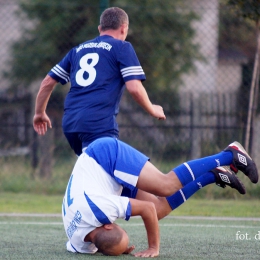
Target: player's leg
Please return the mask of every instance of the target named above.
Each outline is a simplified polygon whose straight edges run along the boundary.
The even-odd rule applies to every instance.
[[[234,172],[233,172],[227,167],[219,167],[215,169],[198,177],[196,180],[189,183],[184,187],[172,195],[167,197],[159,197],[152,194],[139,189],[134,193],[129,194],[130,196],[134,196],[134,198],[147,201],[150,201],[154,203],[156,208],[158,219],[161,219],[168,215],[171,211],[175,209],[181,205],[185,202],[193,195],[199,190],[208,185],[214,183],[223,188],[227,185],[237,190],[240,194],[245,194],[245,188],[243,184],[237,177]]]
[[[208,185],[212,183],[216,183],[219,187],[226,188],[224,187],[229,186],[234,189],[235,189],[241,194],[245,194],[246,192],[245,188],[243,184],[238,178],[233,171],[230,170],[228,166],[224,166],[222,167],[218,167],[202,175],[195,180],[189,183],[181,189],[174,194],[166,198],[172,210],[176,209],[178,207],[191,197],[194,194],[199,190]]]
[[[202,172],[213,171],[207,175],[203,174],[203,177],[205,185],[215,182],[217,182],[220,186],[225,187],[227,185],[238,190],[241,194],[245,194],[245,190],[240,181],[235,178],[234,174],[227,168],[219,167],[214,169],[210,168],[213,167],[215,160],[215,156],[210,156],[200,159],[191,161],[183,164],[177,167],[172,171],[167,174],[163,174],[154,166],[149,162],[145,164],[141,172],[137,183],[137,187],[142,190],[152,193],[159,196],[169,196],[169,194],[172,194],[179,190],[184,186],[193,181],[198,179],[202,174]],[[229,157],[230,153],[219,153],[218,156],[220,164],[224,164],[225,163],[229,164],[231,160],[228,161],[222,160],[222,156],[226,156]]]
[[[231,152],[227,151],[228,152],[221,152],[217,154],[183,163],[175,168],[167,174],[163,174],[153,165],[149,161],[144,165],[138,179],[137,186],[140,189],[154,194],[160,196],[168,196],[174,193],[189,183],[195,180],[206,172],[207,172],[221,165],[227,165],[231,164],[233,156]]]
[[[137,187],[141,189],[160,196],[168,196],[170,191],[173,193],[177,191],[178,187],[182,187],[195,180],[204,173],[216,168],[220,166],[230,165],[234,165],[237,169],[241,170],[244,174],[248,176],[250,180],[255,184],[258,180],[258,172],[254,162],[244,149],[238,142],[235,142],[230,145],[223,151],[217,154],[202,158],[186,162],[173,169],[174,170],[165,175],[160,173],[160,171],[153,166],[148,162],[144,166],[141,172],[138,180]],[[242,195],[245,191],[238,182],[234,186]],[[225,177],[223,174],[216,174],[216,180],[219,180],[220,176]],[[227,178],[233,178],[230,173],[226,173]]]
[[[137,150],[123,142],[112,138],[106,137],[104,138],[100,138],[91,143],[85,151],[88,155],[96,160],[98,164],[100,164],[106,172],[110,175],[120,184],[124,187],[128,187],[129,189],[133,189],[136,187],[159,196],[165,196],[170,195],[179,190],[182,186],[175,173],[171,171],[167,176],[161,172],[153,165],[149,162],[149,158]],[[142,174],[141,182],[139,179]]]
[[[121,196],[146,201],[153,202],[155,206],[157,214],[158,219],[160,219],[168,215],[172,210],[172,209],[170,205],[166,199],[166,197],[160,197],[137,188],[131,189],[127,188],[123,188],[123,190]]]
[[[174,171],[171,171],[167,174],[162,173],[161,171],[154,166],[151,162],[147,161],[143,167],[140,173],[136,186],[137,188],[155,195],[164,197],[174,193],[183,187],[183,186],[178,177]]]
[[[162,219],[163,218],[169,214],[172,210],[172,209],[166,198],[166,197],[155,196],[155,195],[139,189],[138,190],[135,198],[139,200],[148,201],[153,202],[155,206],[157,214],[158,220]]]
[[[203,174],[221,165],[230,165],[233,160],[233,155],[231,151],[223,151],[217,154],[184,163],[174,169],[167,174],[164,174],[148,161],[149,158],[144,155],[132,147],[118,140],[111,138],[100,138],[90,144],[86,152],[88,154],[96,160],[106,171],[109,174],[119,183],[126,187],[135,187],[153,194],[164,197],[171,195],[187,184],[193,181]]]

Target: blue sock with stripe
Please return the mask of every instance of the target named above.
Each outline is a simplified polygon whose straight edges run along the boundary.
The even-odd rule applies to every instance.
[[[215,176],[212,172],[208,172],[208,173],[202,175],[196,179],[196,180],[189,183],[181,189],[174,194],[170,196],[166,197],[167,200],[169,204],[172,209],[173,210],[180,206],[182,204],[195,193],[202,188],[209,184],[215,183]]]
[[[233,155],[232,152],[228,151],[223,151],[219,153],[211,156],[210,156],[186,162],[180,165],[173,169],[183,186],[183,187],[190,182],[195,180],[200,176],[206,172],[207,172],[217,167],[231,164],[233,159]]]

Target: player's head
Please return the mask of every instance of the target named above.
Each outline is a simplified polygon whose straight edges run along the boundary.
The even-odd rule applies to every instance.
[[[117,7],[112,7],[107,9],[101,14],[100,21],[99,30],[100,32],[104,32],[110,30],[117,30],[121,29],[124,30],[124,38],[126,38],[128,30],[129,21],[127,13],[122,9]]]
[[[102,31],[111,30],[115,30],[119,29],[121,25],[125,24],[129,24],[129,21],[127,13],[122,9],[117,7],[112,7],[107,9],[101,14],[100,21],[100,28]]]
[[[105,255],[115,256],[120,255],[125,252],[128,247],[129,241],[129,239],[127,233],[119,226],[113,223],[114,224],[105,225],[98,229],[96,233],[95,238],[93,242],[100,252],[104,254]]]

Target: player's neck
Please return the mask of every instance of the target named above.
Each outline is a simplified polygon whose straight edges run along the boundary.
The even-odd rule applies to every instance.
[[[110,30],[102,31],[100,32],[100,36],[102,36],[107,35],[112,37],[116,39],[124,41],[126,36],[123,33],[120,29],[116,30]]]

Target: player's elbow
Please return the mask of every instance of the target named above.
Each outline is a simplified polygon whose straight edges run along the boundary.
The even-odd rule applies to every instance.
[[[140,87],[142,87],[142,84],[140,80],[133,80],[126,82],[126,87],[128,91],[131,95],[135,97],[139,95],[140,95]]]
[[[155,204],[152,202],[147,202],[147,204],[145,208],[143,209],[144,213],[143,217],[144,216],[145,219],[145,215],[149,216],[149,217],[153,215],[155,216],[156,215],[157,217],[157,213]]]

